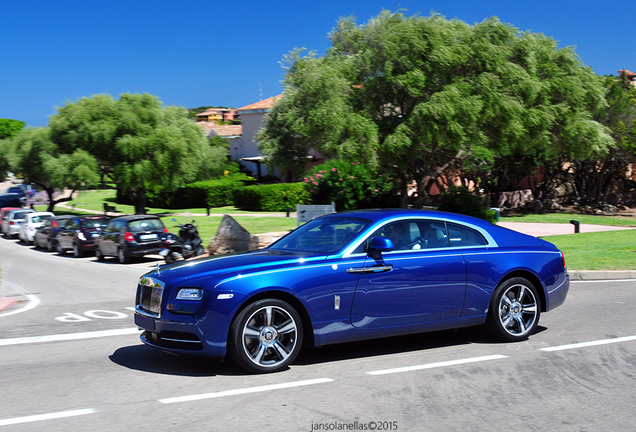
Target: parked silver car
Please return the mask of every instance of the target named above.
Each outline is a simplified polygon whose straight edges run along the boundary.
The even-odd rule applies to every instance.
[[[42,226],[45,221],[50,218],[56,216],[51,212],[35,212],[31,213],[26,213],[24,217],[20,226],[19,233],[19,240],[27,244],[33,243],[35,233],[38,228]]]
[[[18,236],[21,224],[24,217],[28,213],[36,213],[33,209],[28,208],[24,209],[12,210],[8,211],[5,215],[5,217],[2,223],[2,234],[6,237],[13,237]]]

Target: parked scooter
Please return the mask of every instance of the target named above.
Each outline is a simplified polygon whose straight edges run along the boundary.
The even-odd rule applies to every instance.
[[[164,233],[160,238],[162,247],[159,254],[163,256],[167,264],[173,263],[179,260],[186,260],[192,257],[201,255],[205,252],[202,244],[202,240],[199,235],[193,219],[192,223],[182,224],[175,226],[180,228],[178,236],[172,233]],[[171,220],[177,222],[176,218]]]

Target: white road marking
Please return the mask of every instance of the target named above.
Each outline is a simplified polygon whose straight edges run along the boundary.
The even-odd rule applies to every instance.
[[[4,426],[11,425],[34,422],[48,420],[64,418],[84,415],[91,414],[98,412],[96,409],[91,408],[87,409],[82,409],[69,411],[65,411],[46,414],[33,415],[29,416],[12,418],[6,419],[0,419],[0,426]]]
[[[606,339],[601,340],[570,344],[552,347],[538,349],[541,351],[551,352],[565,350],[580,348],[602,345],[631,341],[636,340],[636,336],[625,336],[627,337],[622,337]]]
[[[419,365],[389,369],[367,372],[365,373],[372,375],[382,375],[396,373],[407,372],[426,369],[458,365],[477,362],[493,360],[506,358],[509,356],[499,355],[492,355],[488,356],[477,357],[455,360]]]
[[[138,334],[141,332],[137,327],[133,328],[111,330],[95,331],[91,332],[75,333],[52,335],[27,337],[0,339],[0,346],[18,345],[27,344],[50,342],[67,341],[88,339],[105,337]]]
[[[247,388],[230,390],[194,395],[160,399],[159,402],[167,404],[192,401],[199,400],[246,394],[269,391],[281,389],[297,387],[324,383],[333,382],[333,379],[325,378],[318,378],[309,380],[267,385]]]
[[[28,302],[22,308],[13,310],[0,314],[0,317],[8,316],[28,311],[36,307],[41,303],[40,299],[36,296],[32,294],[27,293],[24,289],[14,284],[2,280],[2,284],[9,286],[12,290],[17,291],[20,295],[25,297]]]

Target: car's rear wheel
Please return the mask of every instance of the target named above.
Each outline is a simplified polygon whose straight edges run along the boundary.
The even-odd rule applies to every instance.
[[[119,248],[118,253],[118,259],[121,264],[125,264],[130,262],[130,259],[123,248]]]
[[[502,282],[495,291],[490,306],[487,323],[493,335],[500,340],[514,342],[524,340],[536,330],[539,321],[541,310],[540,298],[536,289],[532,283],[523,278],[515,277]]]
[[[82,251],[77,244],[74,244],[73,247],[73,253],[75,258],[79,258],[83,256],[83,252]]]
[[[301,349],[303,333],[302,322],[296,310],[286,302],[276,299],[264,299],[252,303],[239,313],[231,325],[229,341],[229,354],[238,365],[250,371],[259,373],[272,372],[282,370],[295,359]]]

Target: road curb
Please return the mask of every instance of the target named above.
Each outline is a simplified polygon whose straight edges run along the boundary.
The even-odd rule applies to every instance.
[[[636,279],[636,271],[632,270],[568,270],[568,274],[570,275],[570,280],[609,280]]]

